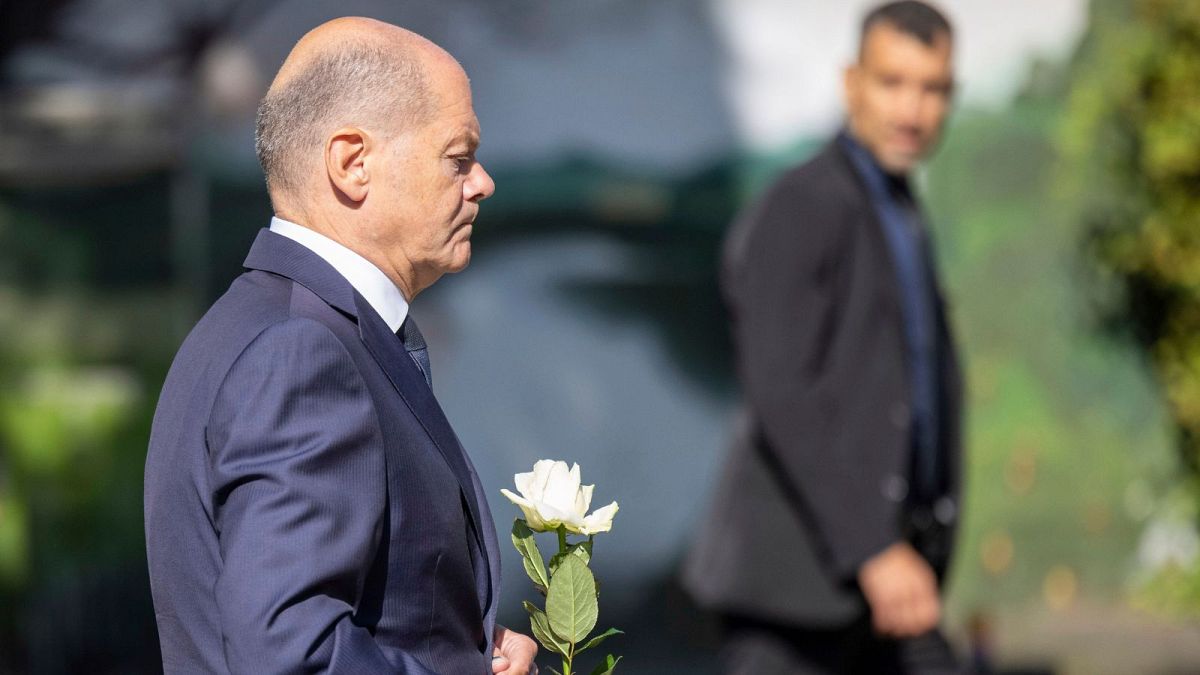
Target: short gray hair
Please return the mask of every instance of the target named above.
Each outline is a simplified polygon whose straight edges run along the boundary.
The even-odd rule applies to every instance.
[[[427,75],[418,55],[412,49],[390,48],[363,41],[348,41],[302,65],[302,70],[280,86],[268,91],[257,111],[255,149],[273,199],[276,193],[293,193],[303,186],[303,176],[299,173],[305,153],[320,149],[328,133],[343,125],[379,126],[393,133],[420,123],[431,114],[432,104]]]

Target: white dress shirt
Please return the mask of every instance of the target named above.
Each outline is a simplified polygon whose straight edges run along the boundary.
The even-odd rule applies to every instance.
[[[335,241],[306,227],[274,216],[269,229],[306,247],[330,264],[340,275],[344,277],[384,320],[393,332],[398,331],[407,316],[409,304],[400,290],[378,267],[358,254]]]

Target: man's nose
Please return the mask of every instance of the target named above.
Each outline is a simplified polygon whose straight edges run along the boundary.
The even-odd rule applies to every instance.
[[[481,201],[491,196],[495,190],[495,183],[479,161],[475,162],[464,188],[466,193],[465,197],[468,201],[477,202]]]
[[[926,103],[925,98],[919,88],[909,87],[904,90],[896,102],[895,119],[901,126],[910,127],[920,126],[923,108]]]

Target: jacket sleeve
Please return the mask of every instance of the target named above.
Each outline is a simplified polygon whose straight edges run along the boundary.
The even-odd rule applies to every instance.
[[[850,318],[878,310],[860,305],[870,300],[861,265],[854,265],[856,226],[854,209],[806,182],[786,180],[777,184],[748,212],[738,229],[745,234],[727,261],[725,285],[734,314],[734,339],[744,393],[784,480],[801,499],[835,575],[845,580],[853,579],[862,563],[900,538],[895,504],[881,498],[878,479],[871,474],[871,463],[862,461],[864,453],[879,452],[880,448],[861,448],[863,435],[846,431],[871,421],[849,419],[852,398],[863,394],[856,377],[869,355],[856,352],[864,322]]]
[[[214,588],[224,634],[225,657],[233,673],[354,672],[429,673],[413,656],[378,646],[367,627],[355,624],[355,612],[366,576],[380,544],[387,502],[383,442],[373,403],[349,353],[328,328],[310,319],[294,319],[269,327],[247,346],[226,374],[211,412],[207,433],[214,527],[218,531],[222,568]]]

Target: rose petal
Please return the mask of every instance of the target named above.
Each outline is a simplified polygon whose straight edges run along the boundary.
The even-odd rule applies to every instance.
[[[537,499],[541,496],[535,493],[536,475],[535,471],[526,473],[521,473],[514,475],[514,483],[518,491],[527,499]]]
[[[542,520],[549,526],[553,528],[559,525],[566,525],[570,529],[578,527],[582,524],[582,519],[574,514],[554,507],[553,505],[542,502],[537,504],[537,508]]]
[[[545,531],[552,528],[547,528],[537,508],[536,504],[514,494],[506,489],[500,489],[501,493],[512,502],[519,506],[525,517],[527,525],[534,531]]]
[[[551,474],[541,501],[564,513],[573,513],[575,505],[575,496],[579,489],[578,466],[573,469],[569,469],[566,463],[561,461],[555,463],[551,470]],[[582,517],[582,512],[577,516]]]
[[[594,489],[594,485],[586,485],[581,487],[576,497],[575,512],[582,515],[587,513]]]
[[[553,460],[540,460],[535,463],[533,472],[534,476],[530,490],[531,497],[536,500],[544,500],[547,488],[553,474],[554,470],[556,464],[560,463]]]
[[[612,521],[619,508],[615,501],[597,510],[585,518],[579,532],[583,534],[591,535],[597,533],[606,532],[610,530],[612,526]]]

